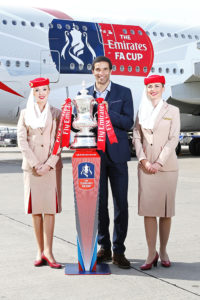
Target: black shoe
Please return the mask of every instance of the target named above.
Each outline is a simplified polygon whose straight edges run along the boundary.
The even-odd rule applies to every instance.
[[[112,255],[111,250],[108,250],[101,248],[100,249],[97,253],[97,263],[106,262],[108,262],[112,260]]]
[[[125,269],[129,269],[130,267],[130,263],[126,258],[124,254],[121,254],[113,253],[113,257],[112,260],[113,264],[118,265],[119,268]]]

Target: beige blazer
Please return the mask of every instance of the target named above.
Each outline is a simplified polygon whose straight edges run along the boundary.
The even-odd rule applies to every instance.
[[[135,126],[133,132],[133,143],[134,143],[138,160],[147,159],[152,163],[157,162],[162,165],[160,171],[176,171],[178,168],[177,158],[175,150],[179,140],[180,128],[180,118],[179,109],[165,102],[164,103],[157,117],[153,130],[145,129],[139,124],[138,115],[137,116]]]
[[[44,163],[48,164],[51,168],[62,168],[62,164],[60,154],[60,150],[56,156],[51,154],[52,152],[55,141],[57,130],[58,128],[61,111],[54,107],[50,106],[50,111],[47,117],[47,122],[44,128],[33,129],[25,124],[25,109],[21,111],[20,117],[18,123],[17,129],[18,141],[18,145],[22,153],[23,159],[22,166],[22,170],[31,172],[34,166],[40,163]],[[49,137],[49,126],[51,133]]]

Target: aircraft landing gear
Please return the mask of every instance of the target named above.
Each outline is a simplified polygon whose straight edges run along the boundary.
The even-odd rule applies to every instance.
[[[181,143],[179,142],[177,146],[175,152],[176,150],[176,155],[179,155],[181,152]]]
[[[190,141],[189,145],[189,149],[191,154],[195,156],[199,156],[200,154],[200,138],[194,138]]]

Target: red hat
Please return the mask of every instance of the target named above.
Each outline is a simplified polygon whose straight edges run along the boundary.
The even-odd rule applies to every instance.
[[[150,76],[145,78],[144,80],[144,84],[147,85],[151,83],[158,83],[165,84],[165,78],[164,76],[156,75],[152,75]]]
[[[47,78],[37,78],[35,79],[30,81],[29,84],[30,87],[33,88],[46,85],[49,85],[49,79]]]

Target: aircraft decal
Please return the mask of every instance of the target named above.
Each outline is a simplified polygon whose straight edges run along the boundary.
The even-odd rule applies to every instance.
[[[1,82],[0,83],[0,89],[2,90],[10,93],[21,97],[24,98],[24,97],[12,89],[8,87],[8,86]]]
[[[74,21],[52,20],[52,28],[49,29],[49,42],[53,60],[56,64],[57,69],[62,74],[70,73],[74,73],[91,74],[91,64],[96,56],[104,55],[104,51],[103,46],[99,39],[100,33],[99,33],[95,23],[81,22]],[[59,52],[60,63],[58,60],[58,57],[55,52],[55,50]]]
[[[152,43],[148,36],[142,28],[138,26],[105,24],[101,23],[82,22],[67,20],[60,20],[54,19],[51,24],[49,31],[49,43],[53,61],[54,61],[59,72],[65,74],[70,73],[91,74],[91,65],[93,60],[98,56],[105,55],[110,58],[113,64],[113,75],[143,76],[147,76],[151,69],[153,63],[154,53]],[[55,53],[59,51],[59,56]]]
[[[153,62],[154,55],[153,46],[148,36],[142,28],[138,26],[109,24],[99,24],[103,40],[104,46],[105,55],[110,58],[112,62],[115,67],[112,73],[114,75],[147,76],[151,69]]]
[[[91,46],[88,41],[88,37],[87,32],[82,32],[76,28],[75,24],[73,24],[73,29],[70,30],[72,31],[66,31],[65,33],[66,43],[62,50],[61,54],[61,58],[62,56],[66,61],[66,57],[65,52],[69,52],[67,54],[76,62],[79,64],[80,64],[84,65],[84,61],[78,57],[82,55],[82,53],[83,55],[86,47],[90,52],[92,56],[92,60],[96,58],[96,54],[94,50]]]

